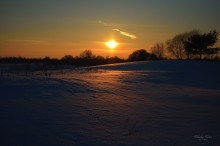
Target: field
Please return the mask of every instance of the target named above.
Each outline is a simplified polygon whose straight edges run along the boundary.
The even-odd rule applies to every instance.
[[[181,145],[186,146],[190,145],[194,146],[209,145],[216,146],[220,145],[220,77],[220,62],[192,61],[149,61],[145,62],[126,63],[80,68],[71,68],[59,70],[48,70],[47,76],[39,71],[34,71],[28,74],[16,72],[16,73],[5,72],[0,75],[0,113],[1,117],[0,124],[0,145],[15,145],[30,146],[57,145],[96,146],[100,145],[113,146],[144,146],[151,145],[174,146]]]

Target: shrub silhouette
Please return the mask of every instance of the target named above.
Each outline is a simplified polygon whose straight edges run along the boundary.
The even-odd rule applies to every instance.
[[[152,54],[148,53],[146,50],[142,49],[135,51],[131,54],[129,55],[128,60],[129,61],[143,61],[150,60],[154,58],[156,58],[156,56],[152,56]]]

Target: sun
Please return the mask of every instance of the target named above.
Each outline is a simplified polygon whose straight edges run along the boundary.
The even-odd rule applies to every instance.
[[[117,47],[118,45],[118,43],[117,42],[113,40],[108,40],[110,41],[106,42],[106,46],[111,49],[113,49]]]

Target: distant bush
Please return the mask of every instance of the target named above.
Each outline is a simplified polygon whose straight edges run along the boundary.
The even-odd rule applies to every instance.
[[[155,54],[148,53],[146,50],[142,49],[138,50],[137,50],[133,52],[133,53],[129,55],[128,60],[129,61],[141,61],[152,60],[156,60],[157,58]]]

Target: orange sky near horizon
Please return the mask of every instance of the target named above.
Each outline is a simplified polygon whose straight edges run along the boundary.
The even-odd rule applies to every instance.
[[[82,30],[74,30],[77,32],[71,32],[74,34],[78,34],[77,36],[68,34],[67,32],[63,30],[53,29],[48,30],[47,34],[37,37],[39,38],[29,37],[22,36],[19,38],[15,37],[15,39],[12,37],[6,40],[0,41],[1,54],[0,56],[20,56],[30,58],[34,57],[35,58],[41,58],[47,56],[54,58],[60,58],[65,55],[69,55],[78,56],[82,52],[87,49],[92,50],[93,54],[98,55],[105,56],[103,57],[110,56],[108,57],[114,56],[118,56],[122,58],[127,58],[129,54],[138,49],[144,49],[149,50],[151,46],[158,41],[165,41],[169,37],[166,33],[162,34],[158,32],[153,33],[153,31],[149,30],[146,32],[138,32],[137,28],[133,27],[127,27],[122,30],[126,29],[126,33],[128,32],[127,30],[134,30],[134,34],[138,38],[132,39],[127,36],[123,35],[119,32],[112,30],[113,27],[108,27],[104,26],[98,23],[92,28],[88,22],[88,26],[84,28],[82,26]],[[105,43],[113,38],[118,44],[117,48],[111,49],[108,48]],[[55,34],[59,31],[60,37]],[[65,33],[69,35],[65,37]],[[172,33],[173,36],[176,33]],[[43,36],[46,39],[42,39]]]
[[[174,35],[194,29],[198,29],[202,32],[208,32],[214,29],[220,31],[219,9],[220,1],[216,0],[194,0],[177,1],[169,0],[165,1],[153,0],[114,0],[110,1],[104,0],[74,0],[70,1],[66,0],[61,1],[57,0],[50,1],[50,0],[29,1],[23,0],[18,1],[16,0],[4,0],[0,2],[0,57],[10,56],[32,58],[43,58],[46,56],[53,58],[60,58],[66,55],[79,56],[79,54],[85,50],[92,50],[94,55],[109,56],[117,56],[125,59],[134,51],[140,49],[146,49],[148,52],[152,46],[158,42],[164,42],[173,37]],[[108,48],[105,43],[113,38],[119,45],[113,49]],[[220,41],[218,41],[217,46],[220,47]],[[204,9],[208,10],[204,14]]]

